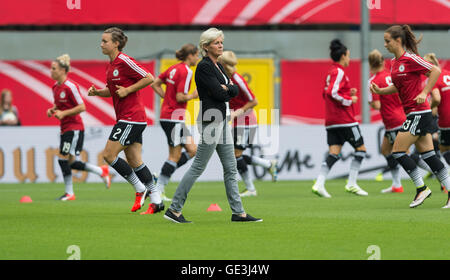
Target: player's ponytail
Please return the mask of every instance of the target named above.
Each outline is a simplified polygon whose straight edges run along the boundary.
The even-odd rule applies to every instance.
[[[67,54],[63,54],[55,59],[59,66],[64,69],[66,73],[68,73],[70,69],[70,56]]]
[[[339,39],[335,39],[331,41],[330,46],[330,56],[334,62],[339,62],[342,56],[346,54],[348,49],[347,48],[345,45],[343,45]]]
[[[193,55],[197,54],[198,50],[198,48],[194,45],[190,43],[183,45],[180,49],[175,52],[175,56],[178,60],[183,61],[185,61],[189,55]]]
[[[376,49],[375,49],[370,52],[368,57],[369,65],[371,69],[376,70],[382,68],[384,64],[384,58],[380,51]]]
[[[112,27],[105,30],[104,33],[110,33],[113,42],[119,42],[118,49],[120,51],[122,51],[126,44],[128,40],[128,38],[120,28],[116,27]]]
[[[423,58],[427,61],[438,67],[440,67],[437,57],[436,57],[435,53],[429,53],[425,55],[424,56]]]
[[[422,39],[422,36],[418,39],[417,40],[409,25],[403,25],[402,28],[405,34],[405,42],[404,42],[406,49],[411,51],[416,54],[419,55],[418,49],[418,45]]]
[[[422,36],[418,39],[417,40],[415,35],[412,31],[410,27],[411,26],[404,24],[406,25],[399,26],[401,25],[396,25],[389,27],[386,31],[386,33],[389,33],[394,40],[401,37],[401,41],[404,48],[409,51],[418,55],[419,55],[418,49],[418,45],[421,41],[422,40]]]

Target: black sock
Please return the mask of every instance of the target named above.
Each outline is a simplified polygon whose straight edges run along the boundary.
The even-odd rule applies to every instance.
[[[392,154],[392,155],[408,174],[413,181],[417,188],[423,187],[424,183],[416,164],[412,158],[410,157],[404,152],[396,152]]]
[[[236,159],[238,172],[241,174],[242,174],[248,171],[248,167],[246,162],[244,158],[243,157],[242,155],[241,157],[237,158]]]
[[[247,164],[247,165],[251,165],[252,164],[252,160],[251,156],[246,155],[242,155],[243,158]]]
[[[187,152],[185,152],[187,151],[183,152],[178,162],[177,163],[177,168],[181,167],[183,165],[191,158]]]
[[[83,162],[79,161],[75,161],[70,165],[71,169],[80,170],[84,171],[86,166],[87,165]]]
[[[398,162],[396,160],[391,153],[390,155],[386,156],[385,156],[389,169],[394,169],[398,166]]]
[[[170,178],[176,169],[176,167],[173,162],[166,161],[163,165],[161,169],[161,175],[163,175],[169,178]]]
[[[418,153],[413,153],[410,157],[416,164],[417,165],[420,159],[420,154]]]
[[[153,182],[153,178],[152,174],[148,168],[145,164],[142,164],[142,165],[134,169],[134,171],[137,176],[142,183],[146,186],[148,186]]]
[[[438,174],[442,169],[446,169],[444,165],[439,159],[436,155],[434,150],[431,151],[427,152],[421,154],[423,159],[427,164],[433,172],[434,174]]]
[[[62,173],[64,177],[72,175],[72,172],[70,166],[68,162],[68,160],[60,159],[58,159],[58,162],[62,171]]]
[[[339,155],[333,154],[328,154],[328,155],[325,161],[329,169],[331,170],[332,167],[339,159],[340,158]]]
[[[118,157],[109,165],[113,168],[123,177],[126,179],[133,173],[133,170],[125,160],[119,157]]]

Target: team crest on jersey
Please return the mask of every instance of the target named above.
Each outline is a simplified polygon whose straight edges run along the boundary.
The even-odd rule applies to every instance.
[[[63,98],[61,99],[65,98],[66,95],[64,91],[63,90],[60,94],[60,98]]]
[[[404,72],[405,71],[405,67],[403,64],[399,66],[399,70],[400,72]]]
[[[115,69],[113,72],[113,76],[116,77],[120,74],[119,73],[118,69]]]

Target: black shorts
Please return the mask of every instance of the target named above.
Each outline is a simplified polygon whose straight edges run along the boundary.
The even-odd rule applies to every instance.
[[[356,149],[364,144],[364,141],[360,129],[358,125],[347,127],[341,127],[331,128],[327,129],[327,142],[329,146],[334,145],[343,145],[347,141],[352,147]]]
[[[60,135],[60,147],[59,151],[61,155],[66,155],[70,154],[71,155],[78,156],[81,152],[83,147],[84,137],[84,131],[77,130],[73,131],[68,131]]]
[[[183,145],[187,143],[187,137],[188,137],[192,136],[189,130],[186,126],[184,122],[177,122],[160,120],[160,124],[162,128],[165,133],[167,140],[169,146],[174,147],[178,146],[179,145]]]
[[[398,129],[386,131],[385,130],[384,137],[386,137],[391,145],[393,145],[395,141],[397,135],[400,130],[400,128]]]
[[[420,113],[410,113],[407,117],[405,121],[400,130],[402,132],[409,132],[413,135],[418,135],[423,136],[429,133],[435,133],[435,126],[433,118],[431,111],[428,112]]]
[[[145,129],[147,125],[145,124],[141,124],[131,123],[119,121],[113,128],[108,140],[115,141],[119,141],[122,146],[127,146],[132,144],[136,142],[142,144],[143,141],[142,134]]]
[[[234,127],[232,131],[234,141],[234,145],[235,149],[242,150],[244,150],[249,147],[254,143],[254,139],[256,134],[256,127],[252,127],[241,126],[237,127]]]
[[[442,145],[446,146],[450,146],[450,129],[440,129],[438,133],[439,135],[439,144]]]
[[[439,119],[437,115],[436,116],[432,116],[433,118],[433,125],[432,132],[430,133],[434,134],[432,133],[437,133],[439,130],[438,123],[438,119]]]

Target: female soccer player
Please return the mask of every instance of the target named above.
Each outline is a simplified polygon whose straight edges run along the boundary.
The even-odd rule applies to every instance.
[[[212,155],[216,150],[222,164],[224,173],[224,180],[227,197],[232,213],[231,222],[257,222],[262,220],[253,217],[245,213],[239,193],[237,181],[237,172],[236,161],[234,156],[230,125],[228,123],[230,116],[228,101],[238,94],[238,86],[233,84],[226,75],[222,65],[216,61],[223,52],[223,44],[224,36],[223,32],[215,28],[210,28],[201,34],[199,45],[203,58],[199,63],[196,70],[195,79],[201,104],[201,111],[198,117],[200,136],[200,140],[195,158],[190,168],[183,177],[173,197],[172,203],[163,217],[175,223],[188,223],[181,212],[189,192],[196,180],[204,171]]]
[[[391,74],[393,84],[387,87],[381,88],[373,82],[371,85],[372,92],[379,94],[392,94],[398,91],[407,118],[398,134],[393,147],[393,155],[399,163],[409,175],[413,181],[417,189],[414,199],[409,206],[412,208],[421,205],[431,194],[431,190],[425,185],[415,162],[406,153],[412,144],[414,144],[424,160],[427,163],[442,185],[448,189],[450,186],[449,174],[443,163],[438,159],[433,148],[433,144],[432,137],[430,132],[432,128],[432,115],[430,107],[427,100],[427,96],[434,86],[441,72],[439,68],[429,63],[418,55],[417,46],[419,42],[408,25],[396,25],[388,28],[384,34],[384,44],[387,50],[396,56],[392,59]],[[428,75],[428,81],[423,89],[421,85],[421,75]],[[445,208],[450,208],[448,199]]]
[[[330,198],[332,196],[325,190],[325,183],[326,177],[332,167],[339,159],[342,147],[345,142],[349,142],[355,150],[354,156],[350,166],[348,181],[344,189],[348,192],[363,196],[367,196],[369,194],[357,185],[357,178],[362,161],[366,154],[366,150],[359,126],[355,116],[353,104],[357,102],[356,89],[350,87],[349,80],[344,71],[344,68],[349,66],[350,60],[350,51],[337,38],[330,43],[330,53],[333,63],[327,74],[323,96],[325,100],[326,116],[325,122],[327,134],[327,141],[329,148],[329,154],[323,163],[318,177],[312,189],[312,192],[322,197]]]
[[[450,98],[450,71],[443,69],[432,91],[432,102],[431,107],[433,108],[437,106],[438,110],[439,143],[439,147],[441,154],[444,158],[446,162],[450,165]],[[424,55],[424,59],[439,68],[439,63],[437,57],[433,52],[428,54]]]
[[[175,54],[176,58],[182,61],[170,67],[156,78],[152,86],[157,94],[164,98],[161,109],[160,120],[160,124],[166,135],[169,148],[169,156],[163,165],[157,183],[157,187],[162,193],[162,199],[166,201],[172,201],[165,194],[165,188],[175,170],[183,165],[190,159],[195,156],[197,148],[189,131],[185,124],[185,112],[188,101],[198,97],[197,91],[189,95],[189,91],[193,73],[190,68],[196,65],[199,59],[198,54],[198,48],[192,44],[185,44]],[[160,85],[166,84],[165,92]],[[184,147],[185,151],[181,152]]]
[[[78,84],[67,78],[70,67],[70,59],[69,55],[65,54],[56,58],[51,64],[51,78],[57,82],[52,87],[54,99],[54,107],[47,109],[47,117],[55,116],[60,122],[61,132],[59,158],[58,162],[62,172],[65,184],[65,193],[58,199],[63,201],[70,200],[75,200],[72,179],[72,173],[71,169],[86,171],[96,174],[102,178],[108,190],[111,184],[108,166],[104,165],[100,167],[89,163],[76,160],[82,149],[84,137],[84,125],[80,113],[85,112],[85,105],[81,96]]]
[[[106,162],[113,168],[135,188],[136,194],[135,203],[130,211],[135,212],[143,206],[148,193],[150,192],[151,203],[146,213],[152,214],[164,210],[164,205],[153,181],[153,176],[142,160],[142,134],[147,125],[144,105],[139,91],[152,83],[154,79],[152,75],[131,57],[121,52],[129,40],[122,30],[116,27],[105,29],[102,35],[101,44],[102,52],[111,59],[107,69],[107,87],[99,90],[92,85],[88,92],[90,96],[112,97],[117,121],[113,128],[105,147],[103,156]],[[124,150],[127,161],[117,155]]]
[[[392,155],[392,148],[396,137],[400,129],[406,118],[398,93],[396,93],[389,95],[380,95],[369,93],[369,102],[372,108],[379,110],[385,127],[385,132],[381,148],[381,152],[385,158],[390,169],[393,178],[391,186],[381,191],[383,193],[399,193],[403,192],[398,163]],[[373,76],[369,80],[369,86],[372,82],[382,87],[386,87],[392,85],[392,80],[389,72],[384,67],[384,58],[380,52],[375,49],[369,55],[369,59],[370,71]]]
[[[257,124],[256,116],[253,108],[258,104],[256,99],[245,80],[240,74],[236,72],[237,58],[234,52],[230,51],[224,51],[222,55],[218,58],[218,62],[223,65],[226,73],[233,83],[239,86],[239,92],[237,96],[231,99],[229,103],[231,111],[231,120],[233,124],[234,150],[237,163],[237,167],[238,171],[245,183],[247,190],[240,194],[241,197],[256,196],[257,192],[249,173],[247,165],[250,164],[261,166],[267,169],[271,175],[274,182],[277,178],[277,171],[276,160],[270,160],[261,158],[254,156],[243,155],[244,150],[252,143],[256,132]]]

